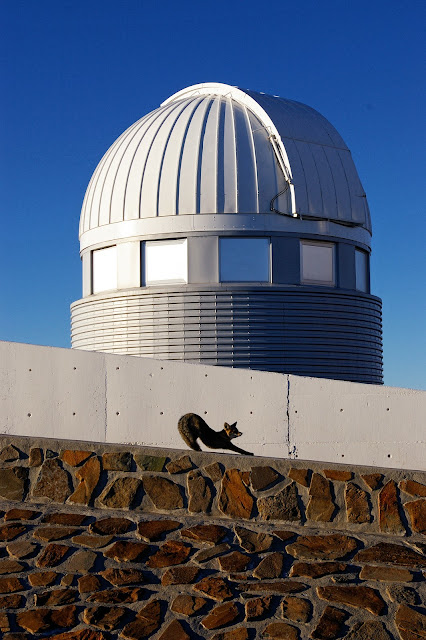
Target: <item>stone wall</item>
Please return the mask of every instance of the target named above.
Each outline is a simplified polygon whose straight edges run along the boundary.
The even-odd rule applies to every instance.
[[[425,595],[426,549],[426,474],[421,472],[175,450],[4,436],[0,440],[0,632],[6,640],[49,637],[56,640],[159,639],[211,638],[217,640],[241,640],[254,638],[380,640],[396,638],[411,640],[426,637]]]

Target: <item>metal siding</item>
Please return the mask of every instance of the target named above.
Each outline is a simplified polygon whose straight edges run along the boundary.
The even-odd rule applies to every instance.
[[[200,188],[200,213],[216,213],[217,209],[217,181],[218,151],[218,133],[220,106],[220,98],[215,97],[212,105],[208,114],[204,135],[203,154],[201,167]]]

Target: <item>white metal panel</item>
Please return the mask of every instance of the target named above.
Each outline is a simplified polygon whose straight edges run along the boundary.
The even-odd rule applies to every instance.
[[[298,213],[312,215],[323,216],[324,208],[320,181],[312,150],[312,146],[304,142],[295,140],[295,144],[303,167],[303,178],[301,175],[300,180],[305,179],[307,198],[307,210],[303,210],[298,204]],[[295,176],[296,192],[297,203],[299,202],[297,194],[297,176]]]
[[[237,172],[236,170],[237,182],[238,211],[258,213],[258,200],[257,196],[258,188],[257,182],[256,159],[250,125],[245,107],[235,103],[233,111],[234,113],[234,119],[236,146]]]
[[[325,218],[337,219],[338,215],[336,191],[332,172],[324,147],[319,145],[310,145],[319,179],[319,183],[321,187],[322,200],[323,204],[322,213]]]
[[[228,98],[225,103],[224,120],[223,159],[223,172],[224,198],[223,213],[234,213],[238,211],[237,198],[237,168],[236,147],[235,132],[234,111],[232,101]]]
[[[268,137],[268,131],[254,113],[248,110],[251,132],[253,140],[257,175],[258,199],[258,213],[270,213],[270,200],[284,188],[284,178],[277,164],[273,149]],[[278,176],[281,180],[279,183]]]
[[[218,160],[218,133],[221,98],[215,97],[211,106],[207,119],[204,133],[202,162],[201,166],[200,189],[200,213],[217,213],[217,182]]]

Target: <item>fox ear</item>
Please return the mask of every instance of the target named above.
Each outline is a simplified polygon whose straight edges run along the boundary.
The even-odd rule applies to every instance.
[[[226,422],[225,421],[224,426],[225,429],[230,428],[230,425]]]
[[[235,428],[237,424],[237,422],[236,422],[232,424],[231,427],[231,428]]]

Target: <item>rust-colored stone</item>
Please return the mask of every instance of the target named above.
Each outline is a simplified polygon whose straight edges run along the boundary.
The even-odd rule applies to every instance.
[[[234,529],[241,547],[252,554],[269,550],[273,541],[273,537],[271,535],[260,532],[255,532],[236,525]]]
[[[76,467],[86,460],[91,456],[93,452],[89,451],[73,450],[61,450],[59,458],[64,462],[71,466]]]
[[[14,560],[8,559],[0,560],[0,575],[8,574],[17,573],[21,572],[26,566]]]
[[[274,530],[273,533],[283,541],[286,541],[296,536],[297,535],[295,532],[287,530]]]
[[[188,455],[185,455],[177,459],[170,461],[166,466],[167,471],[171,474],[175,474],[190,471],[193,467],[192,461]]]
[[[180,487],[169,479],[158,476],[143,476],[143,485],[146,492],[156,508],[164,510],[171,510],[183,508],[183,500]]]
[[[32,492],[33,497],[47,498],[54,502],[64,503],[71,494],[72,488],[70,474],[62,468],[57,458],[45,460],[41,467],[37,482]]]
[[[87,550],[79,550],[72,554],[65,562],[63,566],[63,569],[70,572],[79,572],[81,573],[89,571],[92,569],[96,561],[97,555],[95,552]]]
[[[299,484],[305,487],[309,487],[309,480],[311,473],[309,469],[290,468],[288,473],[288,477],[289,477]]]
[[[43,451],[41,448],[35,447],[36,448],[31,448],[29,454],[29,467],[40,467],[43,461]]]
[[[36,516],[41,515],[39,511],[30,510],[28,509],[14,508],[7,511],[4,516],[4,521],[17,520],[22,520],[26,521],[34,519]]]
[[[371,474],[360,475],[362,479],[371,490],[377,490],[381,485],[384,477],[383,474],[377,473],[373,473]]]
[[[197,579],[199,572],[198,567],[192,566],[185,566],[181,567],[173,567],[167,570],[163,575],[161,579],[161,584],[164,586],[179,584],[189,584],[193,583]]]
[[[106,631],[111,631],[118,628],[127,611],[125,608],[119,607],[108,607],[100,606],[85,609],[83,613],[83,619],[85,623],[99,628]]]
[[[11,462],[15,461],[20,459],[20,450],[13,445],[9,444],[2,449],[0,453],[0,463]]]
[[[159,629],[161,622],[161,609],[159,600],[152,600],[137,612],[136,620],[126,625],[120,635],[129,640],[140,640],[149,636]]]
[[[326,478],[330,480],[339,481],[348,481],[352,479],[353,475],[351,471],[346,470],[328,469],[324,469],[323,472]]]
[[[76,489],[69,499],[69,503],[88,505],[92,497],[92,495],[98,483],[100,477],[101,467],[99,459],[97,456],[93,456],[79,469],[76,472],[76,477],[80,482]]]
[[[96,575],[91,574],[87,574],[80,577],[77,582],[79,591],[81,594],[90,593],[96,591],[100,589],[100,582]]]
[[[370,620],[368,621],[355,623],[348,634],[345,636],[345,640],[392,640],[392,638],[386,630],[382,622],[378,621]]]
[[[256,466],[251,468],[250,477],[250,483],[253,490],[258,491],[265,489],[274,483],[280,475],[270,466]]]
[[[92,533],[102,535],[120,535],[128,532],[131,527],[133,523],[126,518],[114,517],[116,518],[107,518],[100,520],[98,520],[94,523],[90,524],[89,529]]]
[[[74,589],[64,588],[66,589],[59,589],[51,590],[35,594],[35,605],[38,606],[47,606],[47,607],[63,605],[73,603],[77,598],[78,592]]]
[[[281,611],[282,617],[299,623],[307,623],[311,617],[312,607],[311,603],[305,599],[292,596],[287,596],[283,601]]]
[[[279,552],[275,552],[269,554],[263,558],[253,572],[253,577],[260,579],[270,579],[279,578],[282,573],[284,558],[283,554]]]
[[[418,589],[411,588],[400,584],[393,584],[388,586],[386,590],[388,595],[392,602],[396,602],[397,604],[416,605],[419,603],[420,599],[418,592],[417,594]]]
[[[106,636],[101,631],[97,631],[86,628],[82,628],[84,629],[75,630],[68,632],[61,633],[53,636],[49,636],[49,640],[106,640]]]
[[[269,612],[271,604],[272,598],[271,596],[265,596],[252,599],[247,601],[245,605],[245,618],[247,621],[254,620],[262,618]]]
[[[146,590],[139,587],[121,587],[113,589],[106,589],[95,592],[87,598],[87,602],[93,602],[105,604],[113,604],[132,603],[137,602],[143,598],[146,593]]]
[[[51,541],[57,540],[69,537],[74,534],[79,530],[73,527],[39,527],[33,531],[33,536],[40,540],[46,541],[50,542]]]
[[[348,613],[332,606],[327,605],[325,608],[317,625],[311,634],[311,638],[322,640],[333,640],[339,637],[345,620],[349,615]]]
[[[146,564],[148,566],[152,568],[157,568],[168,567],[185,562],[189,555],[191,550],[190,546],[182,542],[173,540],[171,541],[166,541],[158,551],[150,557]]]
[[[109,582],[115,586],[120,586],[124,585],[144,583],[145,579],[143,574],[140,570],[131,568],[127,569],[109,568],[99,573],[104,578]]]
[[[36,566],[41,568],[48,567],[52,567],[57,565],[62,562],[67,553],[71,550],[70,547],[54,543],[50,543],[44,548],[37,558],[36,562]]]
[[[369,523],[371,520],[371,514],[369,501],[367,493],[364,491],[354,483],[348,482],[346,486],[345,492],[346,514],[348,522],[358,524]]]
[[[426,534],[426,499],[420,499],[419,500],[408,502],[404,506],[409,515],[413,532],[417,532],[422,534]]]
[[[275,495],[258,499],[257,504],[260,515],[262,519],[267,520],[273,519],[274,520],[300,521],[301,515],[298,503],[298,495],[295,482],[291,482]]]
[[[180,533],[181,536],[189,539],[201,542],[206,542],[212,544],[216,544],[224,538],[228,530],[224,527],[218,525],[208,524],[206,525],[196,525],[186,529],[182,529]]]
[[[148,471],[159,472],[163,471],[164,465],[166,461],[167,457],[162,457],[152,456],[140,454],[134,454],[134,459],[137,465],[144,471]]]
[[[228,631],[219,632],[213,636],[212,640],[248,640],[249,636],[246,627],[239,627]]]
[[[327,522],[331,521],[336,508],[332,498],[330,482],[328,480],[318,473],[313,473],[309,491],[310,499],[306,511],[307,518],[316,521],[322,521]]]
[[[16,466],[5,469],[0,469],[0,496],[6,500],[23,501],[25,495],[27,479],[28,479],[28,469]]]
[[[0,541],[9,541],[13,540],[21,535],[27,531],[27,527],[21,525],[15,524],[8,524],[0,527]]]
[[[286,623],[276,622],[268,625],[263,631],[263,635],[267,637],[272,638],[275,640],[298,640],[299,636],[299,632],[297,628],[293,626]]]
[[[237,469],[229,469],[225,471],[222,479],[218,505],[220,510],[223,514],[232,518],[241,518],[245,519],[250,518],[252,511],[254,501],[243,480],[242,472]]]
[[[188,511],[191,513],[207,513],[210,509],[212,498],[211,490],[205,478],[201,474],[199,470],[189,471],[187,475],[187,486],[189,499],[188,502]]]
[[[214,462],[204,467],[204,470],[213,482],[217,482],[218,481],[222,478],[223,474],[221,466],[218,462]]]
[[[414,574],[410,570],[402,568],[366,565],[363,566],[359,575],[360,579],[365,580],[375,580],[389,582],[397,581],[402,582],[409,582],[413,580]]]
[[[376,615],[382,615],[386,605],[379,593],[371,588],[364,586],[327,586],[325,587],[317,587],[317,594],[322,599],[347,605],[353,607],[365,609]]]
[[[149,520],[151,521],[140,522],[138,525],[138,533],[140,537],[148,542],[155,541],[161,538],[163,534],[175,530],[181,526],[180,522],[173,520]]]
[[[100,497],[100,502],[106,507],[114,509],[129,509],[133,507],[139,490],[142,484],[141,479],[134,477],[119,477],[112,481],[105,489]]]
[[[395,622],[402,640],[415,640],[426,637],[426,615],[402,603],[397,610],[395,618]]]
[[[0,611],[6,609],[13,609],[22,608],[23,596],[19,594],[10,594],[12,595],[0,596]]]
[[[43,518],[43,522],[49,524],[54,524],[68,526],[80,526],[84,522],[87,517],[85,514],[73,513],[55,512],[57,513],[51,513],[47,515]]]
[[[244,571],[250,562],[250,557],[238,551],[235,551],[219,558],[219,565],[221,570],[227,572],[227,573],[232,572]]]
[[[196,614],[203,608],[207,601],[205,598],[183,594],[176,597],[173,601],[170,608],[173,612],[178,613],[182,615],[189,616]]]
[[[61,579],[60,584],[62,585],[60,586],[64,586],[68,587],[72,585],[74,581],[74,575],[70,574],[65,574]]]
[[[285,594],[302,591],[307,588],[305,584],[296,581],[286,580],[268,582],[263,580],[258,582],[254,582],[240,583],[237,585],[239,590],[243,592],[264,592],[280,594]]]
[[[295,543],[289,545],[285,548],[289,553],[297,558],[310,559],[318,559],[331,560],[342,559],[357,548],[357,542],[354,538],[340,534],[332,534],[328,535],[308,536],[300,536]]]
[[[213,599],[221,602],[228,599],[232,597],[232,592],[230,588],[229,583],[225,580],[221,578],[217,577],[207,577],[198,582],[193,587],[194,590],[201,592],[205,594],[209,597]]]
[[[58,576],[57,572],[49,571],[47,572],[30,572],[28,575],[28,579],[31,585],[35,587],[40,586],[48,586],[54,583]]]
[[[8,613],[0,612],[0,631],[2,631],[6,632],[10,631],[10,625]]]
[[[413,480],[405,479],[399,483],[400,489],[406,493],[413,496],[426,497],[426,485]]]
[[[104,552],[105,557],[114,559],[118,562],[139,561],[142,555],[149,549],[149,545],[141,542],[136,542],[125,540],[121,540],[114,543],[109,549]]]
[[[49,630],[51,627],[50,614],[50,610],[40,608],[35,610],[29,610],[18,613],[16,617],[17,624],[21,627],[33,634]]]
[[[234,602],[229,602],[215,607],[206,617],[201,620],[201,624],[205,629],[210,630],[216,629],[230,624],[238,617],[239,613],[237,606]]]
[[[323,576],[338,573],[342,573],[346,571],[347,565],[343,563],[333,562],[307,563],[308,562],[295,562],[292,566],[290,572],[290,577],[302,577],[319,578]]]
[[[19,559],[27,557],[33,555],[39,546],[26,540],[21,540],[8,544],[6,548],[9,555],[15,557]]]
[[[88,547],[94,549],[98,549],[106,546],[112,541],[113,537],[112,535],[107,536],[83,534],[72,537],[72,542],[79,545]]]
[[[131,471],[132,461],[132,456],[130,452],[124,451],[119,451],[117,452],[107,452],[102,455],[102,463],[104,470],[121,471]]]
[[[186,633],[181,623],[177,620],[173,620],[166,628],[161,634],[157,640],[190,640],[190,636]]]
[[[397,484],[392,480],[390,480],[379,493],[379,522],[380,530],[385,533],[389,533],[394,535],[405,534],[405,528],[402,522],[399,510],[399,506],[397,490]]]
[[[406,566],[416,568],[426,568],[426,560],[425,556],[417,552],[406,546],[390,543],[385,543],[381,542],[374,546],[360,551],[354,557],[355,562],[377,563],[390,564],[400,566]]]
[[[220,555],[227,553],[231,547],[226,542],[221,544],[213,546],[215,547],[210,547],[206,549],[203,549],[196,553],[193,558],[197,563],[207,562],[212,559]]]

